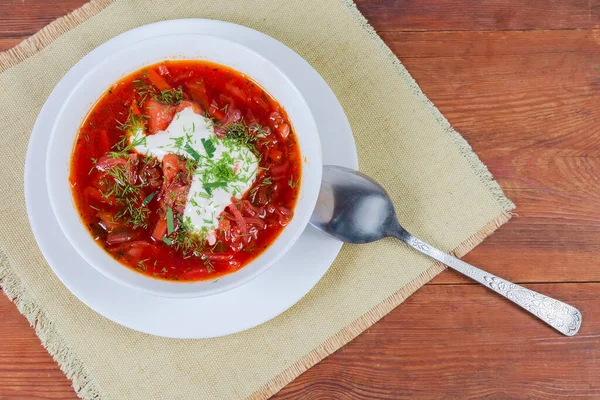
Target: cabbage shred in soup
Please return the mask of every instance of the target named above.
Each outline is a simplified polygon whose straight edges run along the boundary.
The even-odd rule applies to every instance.
[[[80,128],[72,156],[70,178],[75,204],[83,221],[96,242],[122,264],[148,276],[166,280],[189,281],[212,279],[236,271],[249,263],[271,245],[292,218],[301,179],[301,157],[295,133],[284,109],[258,85],[243,74],[221,65],[198,61],[166,61],[138,71],[115,83],[94,106]]]

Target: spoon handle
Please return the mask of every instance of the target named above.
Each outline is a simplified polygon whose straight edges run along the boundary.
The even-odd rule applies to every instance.
[[[567,336],[574,336],[578,331],[582,322],[582,316],[579,310],[572,306],[560,301],[528,289],[503,279],[469,264],[441,251],[413,236],[409,232],[404,231],[394,236],[410,246],[476,281],[508,299],[534,315],[555,329]]]

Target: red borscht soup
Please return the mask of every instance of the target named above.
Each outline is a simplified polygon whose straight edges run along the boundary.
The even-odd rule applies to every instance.
[[[75,204],[83,221],[96,242],[120,263],[147,276],[163,280],[190,281],[214,279],[242,268],[267,249],[291,220],[300,188],[301,157],[295,133],[284,109],[256,83],[242,74],[224,66],[202,61],[166,61],[140,70],[115,83],[95,104],[80,128],[72,154],[70,180]]]

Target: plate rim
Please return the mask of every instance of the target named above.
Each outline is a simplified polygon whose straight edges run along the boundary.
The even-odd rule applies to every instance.
[[[106,309],[100,310],[90,304],[89,299],[72,285],[77,285],[73,280],[63,274],[61,268],[57,267],[58,262],[46,247],[46,238],[42,237],[34,217],[35,213],[30,185],[35,174],[32,155],[41,144],[31,140],[39,130],[44,130],[40,126],[41,120],[50,110],[49,102],[58,90],[60,84],[57,84],[42,108],[34,126],[27,149],[25,169],[25,183],[24,188],[29,221],[39,247],[53,272],[71,293],[95,312],[116,323],[134,330],[158,336],[177,338],[203,338],[223,336],[243,331],[262,324],[286,311],[303,298],[320,280],[325,274],[341,249],[341,242],[336,242],[330,246],[337,247],[330,258],[321,260],[325,266],[316,280],[309,285],[302,295],[287,303],[277,311],[256,320],[251,323],[232,329],[226,329],[217,334],[188,334],[158,333],[153,329],[146,329],[146,327],[135,326],[122,318],[106,312]],[[204,19],[177,19],[158,22],[138,27],[123,33],[103,43],[88,54],[101,54],[100,50],[109,48],[120,40],[129,40],[134,43],[142,39],[136,39],[136,35],[142,34],[144,39],[155,36],[163,36],[159,31],[168,27],[183,29],[189,24],[200,26],[204,29],[221,25],[225,29],[221,34],[229,30],[229,35],[249,35],[258,42],[262,41],[267,46],[277,47],[272,53],[281,52],[294,54],[295,62],[320,79],[317,83],[311,81],[311,85],[320,84],[320,90],[326,90],[335,102],[342,127],[350,140],[349,144],[352,151],[345,155],[345,165],[358,169],[358,159],[353,135],[347,118],[344,113],[341,105],[327,84],[313,67],[296,53],[280,42],[262,33],[247,27],[223,21]],[[283,67],[254,47],[243,44],[269,59],[279,68],[285,71]],[[235,292],[240,288],[216,295],[220,296]],[[166,299],[156,296],[146,295],[160,301]],[[84,266],[99,274],[90,264]],[[196,300],[194,299],[168,299],[177,301]],[[190,33],[195,33],[193,25]],[[220,34],[211,34],[223,38]],[[235,40],[225,35],[226,39]],[[139,293],[130,293],[134,295]]]
[[[199,33],[171,33],[139,40],[133,43],[122,45],[119,51],[109,55],[102,60],[96,60],[87,54],[62,77],[61,82],[68,82],[69,90],[51,124],[45,159],[46,184],[52,210],[64,235],[85,261],[101,273],[122,285],[160,297],[189,298],[215,295],[235,288],[251,281],[267,270],[289,251],[308,225],[310,214],[317,202],[322,160],[318,128],[308,104],[291,79],[274,64],[252,49],[231,40]],[[69,184],[63,174],[68,174],[69,165],[64,163],[65,157],[61,152],[71,152],[64,143],[73,143],[74,139],[67,138],[75,133],[66,135],[64,129],[57,129],[62,123],[75,124],[79,118],[73,118],[73,103],[81,104],[89,114],[88,100],[73,102],[73,98],[92,91],[81,88],[91,84],[94,90],[105,87],[97,83],[95,77],[103,78],[105,71],[125,54],[130,54],[129,60],[136,65],[136,70],[156,63],[157,53],[150,54],[151,63],[131,56],[137,46],[149,46],[160,51],[166,48],[157,46],[157,42],[165,41],[169,43],[190,38],[203,43],[204,49],[234,47],[227,52],[236,52],[248,61],[251,56],[261,71],[255,73],[285,81],[288,86],[286,91],[303,113],[302,118],[296,118],[297,124],[304,126],[305,135],[299,137],[303,154],[302,169],[306,172],[292,222],[260,256],[235,273],[205,281],[180,283],[150,279],[119,264],[94,242],[81,222],[69,190]],[[134,72],[120,67],[119,80]],[[182,53],[171,59],[193,59]],[[187,43],[187,51],[194,53],[198,50]],[[294,111],[293,107],[287,109],[291,119]],[[275,90],[285,86],[280,84],[270,87]],[[90,60],[95,60],[93,67],[89,69]],[[171,54],[173,46],[169,46],[167,53]],[[284,105],[286,99],[282,98],[280,102]],[[59,148],[55,143],[62,143]]]

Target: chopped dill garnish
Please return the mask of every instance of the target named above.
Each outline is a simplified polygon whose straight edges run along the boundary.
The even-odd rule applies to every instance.
[[[183,100],[183,91],[181,86],[176,89],[170,89],[162,90],[158,93],[153,93],[152,95],[154,99],[164,104],[175,105],[180,104]]]
[[[101,193],[106,198],[114,197],[116,202],[123,207],[115,214],[115,218],[124,221],[126,225],[136,228],[147,228],[149,222],[150,210],[142,204],[138,206],[141,185],[131,184],[129,178],[129,160],[125,166],[113,166],[105,171],[113,180],[112,184],[107,185],[109,188]]]
[[[203,182],[203,189],[210,195],[212,195],[212,190],[218,188],[223,188],[227,187],[227,182],[221,181],[217,182]]]
[[[261,155],[256,147],[257,139],[266,137],[270,134],[270,130],[264,129],[260,124],[252,123],[251,125],[247,126],[243,120],[242,121],[230,124],[225,127],[226,131],[226,138],[240,145],[246,146],[259,160]]]
[[[147,272],[147,267],[145,263],[148,261],[150,261],[150,259],[145,259],[138,261],[136,264],[139,269],[145,272]]]
[[[188,141],[184,147],[184,150],[193,157],[193,159],[197,162],[199,161],[201,157],[199,153],[191,146],[189,142]]]
[[[207,272],[210,273],[214,272],[214,267],[211,261],[207,258],[205,260],[204,258],[204,263],[207,269]]]
[[[180,214],[178,216],[179,229],[171,237],[175,236],[172,242],[177,250],[181,251],[186,257],[192,257],[190,256],[200,257],[205,247],[206,237],[208,231],[205,227],[200,231],[198,231],[193,228],[189,217],[186,217],[185,222]]]
[[[192,159],[188,158],[186,158],[186,165],[185,167],[187,172],[187,176],[189,180],[191,180],[198,166],[198,162]]]
[[[167,220],[167,234],[170,235],[174,230],[174,226],[173,211],[171,207],[168,207],[167,210],[166,214]]]
[[[164,104],[171,105],[178,105],[183,101],[184,97],[183,91],[181,86],[175,89],[158,90],[152,86],[145,84],[141,81],[135,82],[137,94],[140,96],[139,105],[143,105],[148,96],[151,96],[154,100]]]
[[[292,175],[289,180],[288,183],[289,186],[293,189],[297,188],[299,186],[300,178],[298,178],[295,182],[293,179],[293,175]]]
[[[117,120],[119,129],[127,132],[123,135],[122,135],[119,141],[112,146],[113,151],[109,152],[109,155],[114,158],[118,158],[127,156],[130,150],[139,145],[146,145],[147,140],[146,135],[137,135],[137,131],[143,131],[145,123],[146,116],[139,116],[134,115],[132,109],[130,109],[129,116],[125,123],[121,123]],[[129,144],[129,140],[132,133],[134,134],[133,139],[131,144]]]
[[[269,128],[265,128],[261,126],[262,125],[255,123],[253,123],[248,126],[248,129],[249,133],[253,134],[256,138],[265,138],[271,134],[271,132]]]
[[[261,184],[261,186],[267,186],[272,184],[271,178],[269,177],[265,177],[267,178],[264,178]]]
[[[170,137],[169,139],[174,141],[174,145],[173,146],[178,149],[181,149],[183,146],[185,139],[185,138],[181,136],[179,137]]]
[[[138,115],[134,114],[133,109],[133,105],[129,110],[128,116],[124,123],[116,119],[117,124],[117,128],[123,131],[128,131],[132,128],[139,128],[143,129],[144,127],[146,116],[144,115]]]
[[[214,144],[211,140],[203,138],[201,140],[202,143],[208,158],[212,158],[216,149],[215,145]]]
[[[142,202],[143,207],[144,206],[147,206],[155,196],[157,193],[158,192],[153,192],[145,198],[144,199]]]

